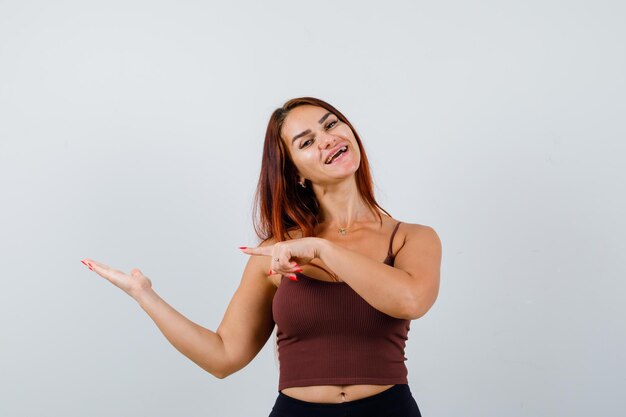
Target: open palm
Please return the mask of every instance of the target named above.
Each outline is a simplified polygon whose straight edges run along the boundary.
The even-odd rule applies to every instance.
[[[116,286],[124,291],[132,297],[136,294],[143,290],[151,288],[152,284],[150,279],[146,276],[137,268],[131,270],[131,274],[127,274],[119,270],[110,267],[102,263],[89,259],[85,259],[81,261],[87,266],[91,266],[92,270]]]

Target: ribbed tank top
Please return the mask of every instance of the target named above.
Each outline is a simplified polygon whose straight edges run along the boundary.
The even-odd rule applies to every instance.
[[[408,372],[405,363],[405,346],[410,328],[410,320],[394,318],[372,307],[344,282],[320,281],[298,272],[299,281],[295,282],[283,277],[273,299],[273,317],[277,327],[277,338],[279,365],[279,391],[289,387],[323,385],[370,384],[374,385],[407,384]],[[392,241],[400,223],[397,223],[391,236],[388,255],[384,262],[393,267]]]

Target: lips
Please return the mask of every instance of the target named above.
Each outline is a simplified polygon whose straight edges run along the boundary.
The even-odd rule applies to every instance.
[[[339,151],[343,149],[345,153],[348,149],[346,144],[342,144],[342,145],[337,146],[329,151],[326,155],[326,156],[325,160],[324,158],[325,164],[329,164],[333,158]]]

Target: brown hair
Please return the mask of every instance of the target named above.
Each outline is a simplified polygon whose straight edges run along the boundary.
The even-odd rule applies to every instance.
[[[391,217],[375,200],[371,175],[368,160],[360,138],[352,125],[344,115],[331,105],[319,99],[308,97],[302,97],[289,100],[284,105],[273,112],[269,121],[264,141],[261,170],[257,187],[253,215],[254,229],[259,238],[263,240],[274,238],[278,241],[288,240],[287,231],[296,228],[302,229],[302,237],[314,236],[314,229],[319,220],[320,207],[311,186],[304,188],[297,184],[297,170],[281,137],[281,132],[284,121],[291,110],[301,105],[311,105],[321,107],[331,112],[351,128],[358,144],[361,156],[360,165],[355,174],[358,192],[372,212],[376,214],[382,224],[382,217],[376,207]],[[257,220],[257,213],[261,214]]]

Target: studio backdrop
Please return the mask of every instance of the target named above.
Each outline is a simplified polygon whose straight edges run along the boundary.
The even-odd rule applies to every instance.
[[[2,0],[0,12],[0,415],[8,417],[213,416],[267,416],[277,395],[278,373],[273,336],[249,366],[220,381],[178,353],[134,300],[79,263],[87,257],[126,271],[140,267],[161,297],[194,322],[215,331],[240,280],[247,257],[236,248],[259,244],[252,227],[253,197],[258,178],[265,130],[271,112],[289,98],[312,95],[332,103],[350,119],[363,141],[372,167],[377,200],[396,220],[433,227],[443,241],[440,297],[425,316],[412,322],[406,349],[409,384],[424,417],[621,416],[626,370],[625,244],[626,58],[624,51],[626,8],[620,1],[318,1],[80,1]]]

